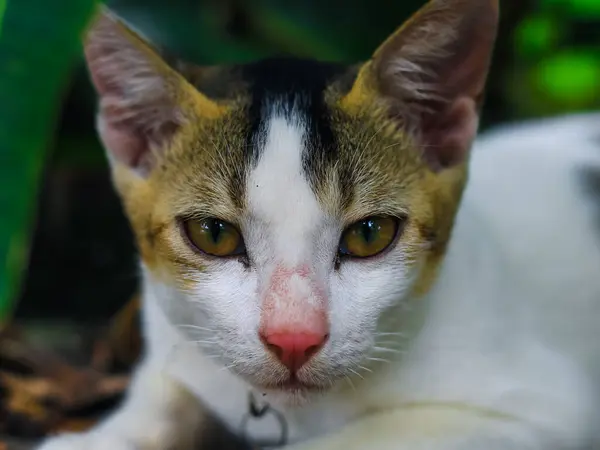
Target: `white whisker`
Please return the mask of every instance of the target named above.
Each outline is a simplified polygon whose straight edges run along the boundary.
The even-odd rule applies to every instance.
[[[406,334],[407,333],[399,332],[378,332],[380,333],[376,333],[377,338],[378,337],[381,336],[392,336],[407,337]]]
[[[368,357],[367,359],[371,361],[376,361],[381,362],[390,363],[391,361],[387,359],[374,357]]]
[[[208,328],[190,324],[179,324],[181,325],[177,325],[177,327],[182,328],[189,328],[191,329],[205,331],[213,333],[216,332],[212,329]]]
[[[219,341],[217,340],[195,340],[191,341],[188,341],[189,343],[194,344],[215,345],[219,343]]]
[[[397,341],[386,340],[384,341],[376,341],[376,344],[379,345],[392,345],[400,343]]]
[[[346,375],[345,378],[347,382],[348,382],[352,389],[352,390],[356,392],[356,389],[350,378]]]
[[[348,370],[352,372],[354,374],[360,378],[364,380],[364,377],[358,372],[350,368]]]
[[[384,347],[373,347],[374,350],[381,352],[386,352],[400,354],[404,354],[405,352],[401,350]]]
[[[359,368],[362,370],[372,373],[373,371],[370,369],[364,366],[360,365]]]

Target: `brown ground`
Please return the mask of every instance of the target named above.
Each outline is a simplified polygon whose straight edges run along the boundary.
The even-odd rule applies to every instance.
[[[84,430],[93,425],[99,417],[107,413],[118,404],[129,381],[129,371],[137,359],[141,347],[137,317],[138,299],[134,298],[113,320],[108,327],[79,326],[71,323],[14,323],[0,331],[0,450],[25,450],[45,436],[58,432]]]

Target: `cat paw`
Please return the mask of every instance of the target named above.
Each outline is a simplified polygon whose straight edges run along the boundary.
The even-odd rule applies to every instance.
[[[137,445],[121,437],[101,432],[95,433],[80,433],[66,434],[51,438],[45,441],[38,447],[34,450],[146,450],[146,448]]]

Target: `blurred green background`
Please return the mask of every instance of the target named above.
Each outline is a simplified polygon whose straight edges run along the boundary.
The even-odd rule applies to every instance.
[[[68,317],[82,321],[97,320],[115,312],[136,289],[136,262],[132,238],[109,180],[106,162],[94,130],[95,97],[82,62],[78,39],[94,6],[93,0],[0,0],[0,324],[12,309],[19,317]],[[107,4],[159,44],[182,57],[199,63],[242,62],[277,53],[353,62],[367,58],[375,47],[425,1],[421,0],[170,0],[109,0]],[[501,0],[501,28],[492,69],[483,124],[484,129],[496,123],[600,108],[600,0]]]

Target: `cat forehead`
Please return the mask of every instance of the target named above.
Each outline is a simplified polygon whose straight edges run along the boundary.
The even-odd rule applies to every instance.
[[[307,59],[285,58],[272,58],[231,68],[221,67],[208,72],[195,82],[197,88],[214,99],[229,101],[233,98],[243,105],[233,116],[238,122],[237,130],[243,134],[248,165],[253,166],[258,162],[262,153],[267,147],[265,139],[274,119],[278,122],[277,130],[281,128],[282,120],[286,121],[290,128],[301,134],[301,141],[296,150],[302,155],[303,171],[310,179],[316,180],[317,162],[331,161],[335,157],[339,144],[339,138],[334,131],[333,103],[330,94],[334,89],[340,95],[348,90],[356,72],[344,65]]]
[[[259,220],[275,223],[285,218],[302,216],[302,220],[316,224],[330,217],[350,212],[356,218],[380,208],[400,208],[382,200],[382,196],[405,184],[423,166],[413,154],[402,150],[408,145],[404,135],[396,128],[390,133],[385,121],[368,111],[360,114],[344,112],[337,103],[351,86],[356,74],[352,68],[339,64],[288,58],[277,58],[246,65],[209,71],[190,81],[201,91],[216,99],[233,102],[232,113],[208,126],[198,127],[193,145],[184,148],[185,158],[178,158],[187,166],[174,171],[174,176],[188,175],[186,186],[197,185],[199,176],[204,180],[201,193],[193,192],[194,198],[204,198],[219,203],[217,215],[236,221],[246,214]],[[190,171],[190,161],[195,169]]]
[[[254,149],[257,153],[256,162],[249,172],[246,183],[247,213],[261,221],[275,224],[300,225],[300,220],[289,220],[294,217],[302,217],[302,222],[317,223],[323,214],[323,209],[319,203],[314,189],[309,180],[307,160],[315,156],[310,154],[314,149],[311,144],[311,133],[307,118],[297,110],[285,111],[287,105],[272,104],[259,133],[255,138],[259,143]]]
[[[241,73],[244,85],[248,87],[249,106],[246,110],[249,123],[248,136],[251,165],[246,185],[247,213],[256,215],[261,219],[293,228],[292,223],[299,227],[301,222],[317,223],[324,212],[317,197],[327,183],[324,179],[327,161],[335,160],[339,145],[333,129],[331,104],[326,102],[326,91],[346,69],[340,65],[307,60],[287,59],[271,59],[243,67]],[[301,216],[303,220],[296,220],[288,225],[289,217]],[[329,185],[330,191],[339,191]]]

